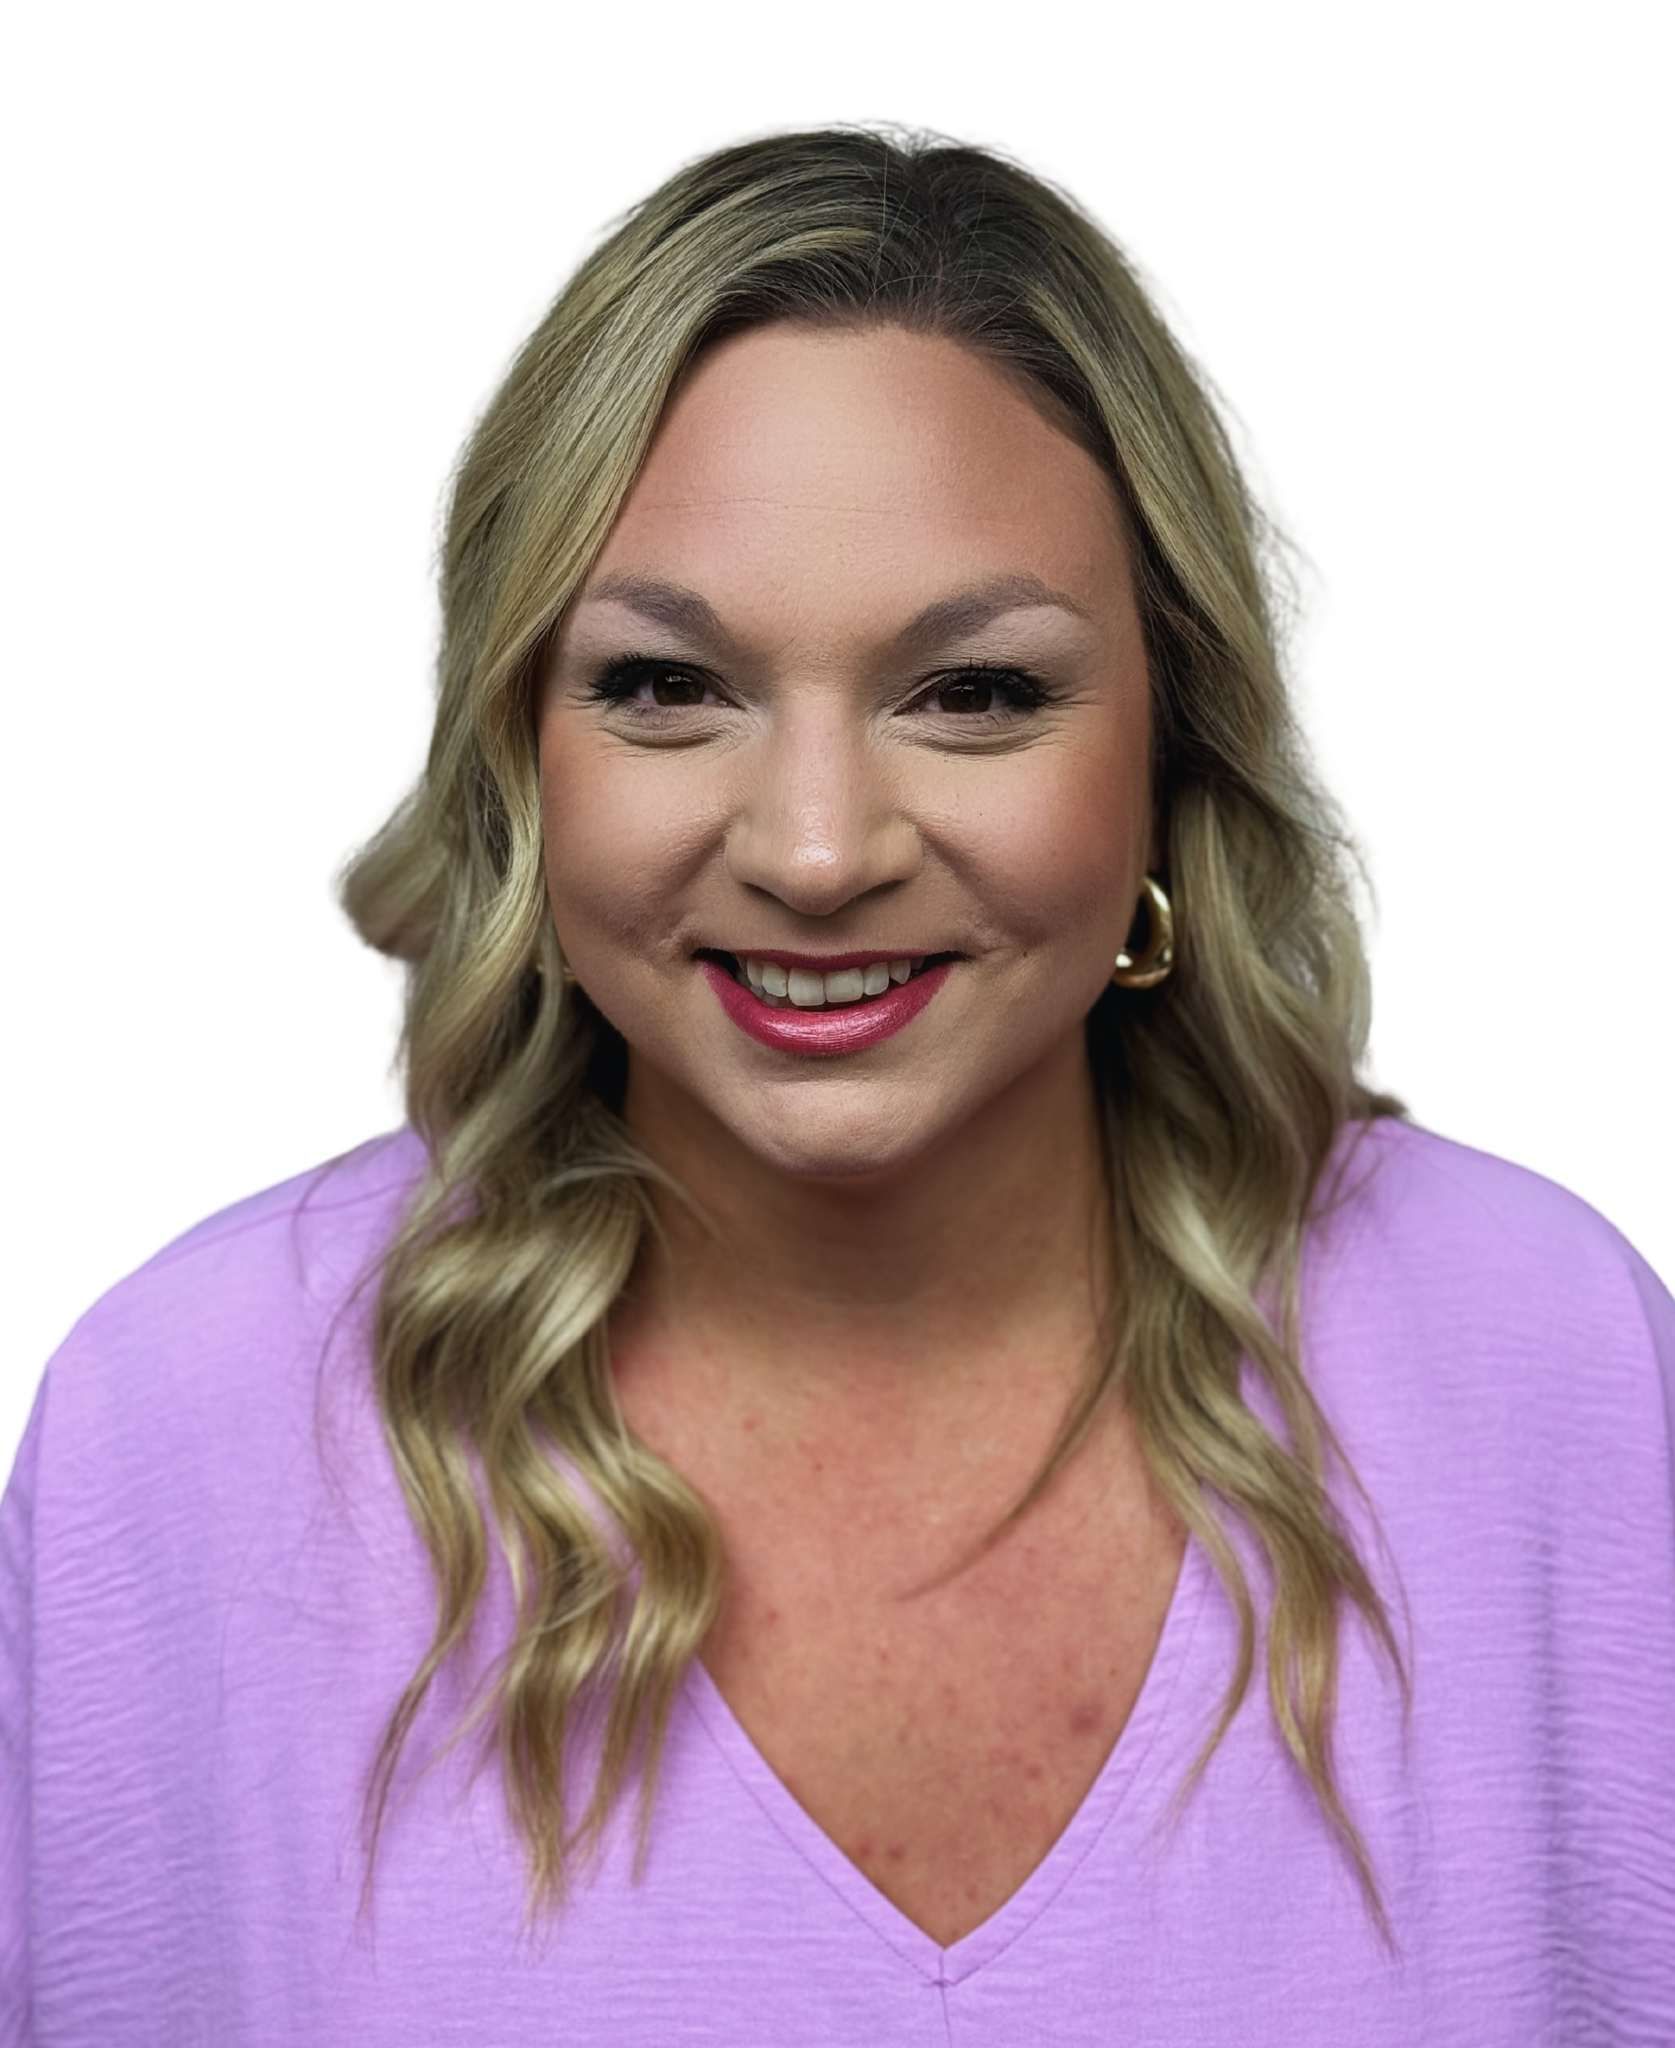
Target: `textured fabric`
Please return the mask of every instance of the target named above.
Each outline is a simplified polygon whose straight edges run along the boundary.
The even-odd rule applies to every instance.
[[[377,1735],[431,1640],[432,1583],[379,1430],[365,1369],[371,1290],[347,1296],[422,1159],[405,1127],[359,1146],[314,1190],[302,1174],[192,1227],[92,1305],[45,1367],[0,1512],[0,2041],[56,2048],[571,2044],[991,2048],[1065,2044],[1527,2048],[1675,2041],[1675,1301],[1622,1233],[1582,1199],[1538,1174],[1416,1126],[1360,1125],[1349,1199],[1311,1232],[1304,1271],[1304,1366],[1376,1508],[1388,1558],[1352,1485],[1327,1476],[1414,1671],[1415,1713],[1405,1749],[1396,1681],[1355,1608],[1346,1607],[1333,1753],[1348,1814],[1362,1829],[1404,1953],[1380,1947],[1346,1859],[1274,1725],[1260,1660],[1248,1696],[1172,1836],[1162,1810],[1213,1725],[1236,1654],[1236,1615],[1201,1545],[1190,1541],[1157,1653],[1129,1724],[1066,1833],[1009,1902],[946,1950],[907,1921],[821,1834],[757,1754],[700,1664],[677,1700],[644,1883],[631,1888],[633,1800],[619,1810],[602,1866],[554,1934],[521,1943],[525,1864],[492,1767],[469,1738],[418,1781],[471,1692],[457,1672],[438,1678],[401,1759],[370,1922],[354,1919],[364,1867],[358,1803]],[[510,1583],[496,1554],[468,1678],[484,1672],[507,1640]],[[1222,1512],[1263,1616],[1273,1583],[1245,1525]],[[587,1744],[572,1759],[571,1819],[589,1785]],[[1285,1435],[1247,1363],[1246,1396]]]

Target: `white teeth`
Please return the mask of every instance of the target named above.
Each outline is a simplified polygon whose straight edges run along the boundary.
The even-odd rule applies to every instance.
[[[776,1006],[786,1004],[809,1008],[848,1003],[881,994],[892,983],[903,983],[924,964],[925,956],[871,962],[865,966],[822,974],[746,957],[742,961],[742,978],[765,1001]]]

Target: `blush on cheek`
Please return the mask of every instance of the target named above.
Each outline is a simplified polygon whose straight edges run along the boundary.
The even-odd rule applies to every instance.
[[[622,965],[664,958],[673,939],[671,905],[677,894],[681,869],[677,842],[672,840],[666,790],[661,801],[652,777],[619,772],[595,750],[580,745],[573,753],[559,750],[548,761],[541,783],[543,867],[550,910],[561,941],[574,955],[578,972],[590,961],[607,981]]]

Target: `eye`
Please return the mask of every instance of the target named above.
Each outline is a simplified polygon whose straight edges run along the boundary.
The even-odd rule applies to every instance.
[[[942,711],[956,725],[987,727],[1018,725],[1057,696],[1046,680],[1030,671],[1000,664],[975,663],[942,674],[905,710],[926,704],[936,707],[951,699],[965,707]],[[714,683],[701,671],[647,654],[627,654],[613,659],[591,680],[588,697],[617,707],[636,720],[659,725],[678,722],[687,710],[712,708],[697,701]],[[677,702],[639,703],[635,694],[648,682],[654,690],[675,691]],[[1004,695],[1007,709],[992,708],[995,696]]]
[[[691,708],[682,703],[646,705],[633,701],[635,692],[647,681],[661,686],[673,677],[675,690],[701,691],[710,685],[693,671],[651,656],[631,654],[611,660],[588,687],[591,698],[619,705],[637,715],[654,717],[663,710]]]

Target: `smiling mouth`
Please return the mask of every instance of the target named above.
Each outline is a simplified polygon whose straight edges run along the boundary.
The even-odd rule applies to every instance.
[[[719,949],[701,948],[695,957],[724,967],[739,986],[765,1005],[771,1007],[792,1007],[811,1012],[829,1009],[859,1008],[880,999],[906,983],[891,982],[875,996],[862,995],[810,1004],[796,1002],[789,994],[776,996],[752,983],[744,973],[739,957]],[[939,965],[962,958],[957,952],[943,952],[925,956],[920,966],[910,973],[908,981]]]

